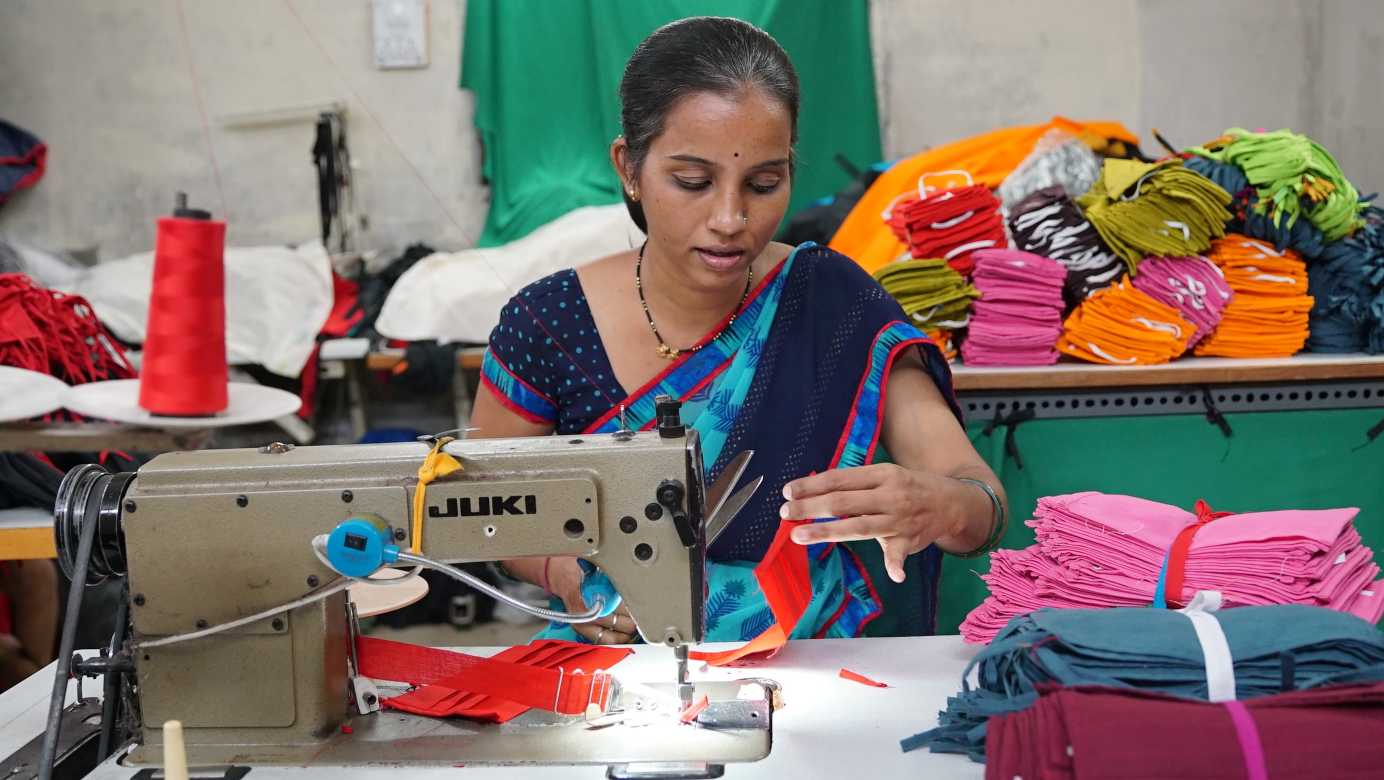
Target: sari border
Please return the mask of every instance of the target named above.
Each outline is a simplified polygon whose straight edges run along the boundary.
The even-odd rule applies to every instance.
[[[491,349],[487,348],[480,372],[480,384],[486,387],[504,407],[527,421],[537,424],[550,424],[555,422],[558,416],[558,408],[555,401],[539,391],[508,367]],[[494,372],[501,372],[517,384],[519,390],[518,397],[512,396],[500,387],[490,375]],[[532,395],[532,399],[522,398],[525,393]],[[524,402],[531,400],[534,408]]]
[[[877,333],[871,348],[871,356],[859,382],[850,414],[839,439],[836,451],[828,468],[838,468],[854,431],[862,416],[860,402],[866,389],[872,384],[870,379],[876,368],[883,361],[877,390],[878,404],[875,409],[867,410],[874,428],[869,445],[866,449],[864,461],[866,465],[872,459],[882,432],[882,416],[887,398],[888,382],[897,354],[907,347],[930,342],[927,337],[910,324],[901,320],[895,320],[885,324]],[[884,340],[897,330],[903,337],[898,343],[891,345],[886,353],[882,356],[879,348]],[[905,335],[908,329],[919,335],[912,336]]]
[[[530,423],[547,425],[555,422],[555,418],[546,418],[524,407],[506,394],[487,376],[482,372],[480,376],[481,385],[491,392],[502,406]]]
[[[552,405],[556,406],[556,402],[545,394],[535,388],[521,377],[513,370],[488,347],[484,356],[488,359],[483,360],[483,368],[485,363],[490,362],[498,366],[499,368],[533,394]]]

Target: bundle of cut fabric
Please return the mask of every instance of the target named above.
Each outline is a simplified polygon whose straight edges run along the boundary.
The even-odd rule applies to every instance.
[[[1022,711],[992,718],[987,727],[986,779],[1041,778],[1056,780],[1102,777],[1143,778],[1205,778],[1240,777],[1291,780],[1377,777],[1384,760],[1384,684],[1329,687],[1281,693],[1240,702],[1200,702],[1122,688],[1099,686],[1062,687],[1039,686],[1037,703]]]
[[[1365,208],[1356,189],[1345,176],[1332,156],[1319,144],[1308,137],[1285,129],[1272,132],[1254,132],[1234,127],[1209,144],[1188,150],[1192,154],[1235,165],[1243,171],[1249,183],[1256,188],[1259,200],[1255,208],[1273,219],[1275,226],[1286,222],[1289,226],[1301,216],[1317,227],[1328,242],[1340,240],[1363,226],[1361,215]]]
[[[1107,245],[1134,271],[1143,256],[1187,256],[1204,252],[1214,238],[1224,235],[1224,224],[1232,217],[1226,208],[1231,201],[1230,195],[1210,180],[1188,169],[1176,158],[1152,164],[1129,160],[1106,159],[1100,180],[1077,201]]]
[[[1224,311],[1221,323],[1213,333],[1195,347],[1195,355],[1230,357],[1288,357],[1301,350],[1308,339],[1309,313],[1315,301],[1308,294],[1307,270],[1301,256],[1292,250],[1279,251],[1265,243],[1242,235],[1232,234],[1214,242],[1207,257],[1219,267],[1234,294]]]
[[[1087,192],[1101,173],[1101,159],[1089,145],[1070,132],[1055,128],[1043,136],[1026,159],[1001,183],[996,192],[1006,209],[1012,211],[1015,206],[1033,193],[1047,188],[1058,187],[1071,197],[1077,197]]]
[[[1061,186],[1036,191],[1019,202],[1011,212],[1008,224],[1015,248],[1053,259],[1063,264],[1068,271],[1064,291],[1068,311],[1078,305],[1092,293],[1113,283],[1125,272],[1125,266],[1107,247],[1094,227],[1086,218]]]
[[[976,251],[972,280],[981,297],[973,306],[973,315],[961,353],[966,364],[1000,366],[1052,365],[1060,355],[1054,348],[1062,332],[1063,286],[1067,271],[1059,262],[1030,253],[1009,249]]]
[[[1384,682],[1384,637],[1374,626],[1351,615],[1322,608],[1290,604],[1226,609],[1214,613],[1141,608],[1041,610],[1015,618],[970,664],[978,673],[978,687],[969,686],[970,667],[963,676],[963,689],[940,714],[938,727],[903,740],[904,751],[926,746],[934,752],[966,753],[979,762],[986,753],[987,721],[994,716],[1018,712],[1037,701],[1036,686],[1046,683],[1061,685],[1108,685],[1203,700],[1212,698],[1212,681],[1222,693],[1228,687],[1232,698],[1245,700],[1292,690],[1341,684]],[[1215,621],[1226,641],[1229,659],[1203,647],[1198,626],[1203,617]]]
[[[1367,214],[1367,226],[1351,237],[1327,246],[1308,267],[1309,291],[1314,301],[1309,317],[1308,349],[1315,352],[1344,353],[1384,351],[1384,211],[1372,208]]]
[[[1166,363],[1182,354],[1196,326],[1184,319],[1178,310],[1159,301],[1134,287],[1127,278],[1117,284],[1095,292],[1066,318],[1057,347],[1062,352],[1086,361],[1119,365],[1146,365]]]
[[[830,247],[853,259],[865,270],[872,272],[899,257],[907,248],[879,218],[903,192],[915,186],[920,176],[929,171],[956,169],[968,171],[976,183],[997,188],[1032,152],[1037,144],[1054,129],[1061,129],[1081,139],[1101,155],[1122,157],[1138,154],[1138,138],[1126,128],[1114,122],[1079,122],[1055,116],[1052,121],[1039,125],[1009,127],[933,147],[900,161],[879,177],[864,194],[831,239]]]
[[[973,267],[972,253],[981,249],[1007,246],[1000,202],[986,186],[973,184],[945,189],[925,189],[920,181],[920,193],[906,193],[882,215],[897,237],[908,245],[910,255],[915,258],[942,257],[953,269],[968,276]]]
[[[1147,258],[1140,263],[1139,275],[1133,279],[1134,286],[1155,299],[1178,310],[1195,328],[1187,337],[1187,348],[1194,346],[1218,326],[1225,308],[1233,296],[1233,292],[1218,268],[1203,256],[1174,258]]]
[[[135,371],[120,345],[97,318],[85,298],[39,287],[27,274],[0,274],[0,364],[49,374],[71,385],[103,380],[135,377]]]
[[[943,259],[899,260],[875,271],[874,276],[889,294],[895,298],[906,313],[918,327],[928,333],[946,353],[950,347],[950,334],[952,330],[966,326],[969,321],[971,302],[981,294]]]
[[[1309,219],[1277,220],[1264,209],[1260,209],[1258,193],[1240,168],[1232,164],[1219,162],[1188,153],[1184,161],[1186,167],[1208,178],[1231,194],[1232,200],[1229,208],[1234,217],[1226,225],[1227,233],[1240,233],[1272,243],[1278,250],[1293,248],[1307,259],[1317,258],[1327,244],[1320,231]]]
[[[1129,607],[1163,603],[1182,604],[1198,590],[1220,590],[1228,606],[1296,603],[1347,612],[1375,624],[1384,616],[1384,581],[1379,581],[1380,568],[1353,525],[1358,509],[1287,510],[1219,516],[1206,510],[1195,514],[1181,508],[1134,497],[1087,492],[1039,499],[1033,519],[1025,523],[1035,530],[1037,543],[1021,550],[998,550],[991,554],[990,571],[982,576],[991,593],[963,622],[959,630],[968,643],[988,642],[1014,617],[1040,608]]]

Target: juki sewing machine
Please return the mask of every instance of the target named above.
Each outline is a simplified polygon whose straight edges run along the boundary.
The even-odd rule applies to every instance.
[[[747,461],[710,488],[705,484],[698,436],[680,423],[677,402],[661,399],[655,430],[606,435],[451,441],[441,447],[462,469],[427,484],[418,508],[420,465],[433,449],[425,443],[218,450],[162,454],[133,474],[111,474],[94,465],[70,472],[60,491],[56,521],[60,561],[74,582],[127,576],[128,638],[123,615],[109,649],[100,658],[74,659],[66,630],[58,676],[106,675],[102,742],[114,753],[100,774],[118,765],[125,775],[161,760],[162,723],[181,721],[190,766],[531,763],[612,764],[612,776],[642,777],[640,764],[681,761],[687,772],[657,776],[716,776],[725,762],[756,761],[769,753],[774,683],[762,680],[690,684],[687,675],[687,648],[703,639],[704,556],[709,534],[716,533],[747,498],[725,500]],[[597,566],[624,600],[645,642],[670,646],[678,672],[671,683],[639,682],[614,693],[602,711],[574,717],[534,710],[504,725],[444,721],[379,710],[380,692],[355,674],[355,627],[342,575],[365,576],[383,560],[399,565],[501,560],[531,556],[575,556]],[[675,716],[629,733],[612,714],[661,706]],[[678,723],[676,705],[706,694],[712,704],[691,727]],[[423,513],[421,555],[410,555],[417,512]],[[587,615],[608,614],[613,607],[599,596]],[[122,723],[136,746],[119,752]]]

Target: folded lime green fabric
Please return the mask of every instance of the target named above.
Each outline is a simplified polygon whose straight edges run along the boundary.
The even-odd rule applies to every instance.
[[[1358,191],[1345,176],[1332,156],[1319,144],[1307,136],[1286,129],[1270,132],[1252,132],[1237,127],[1226,131],[1223,137],[1203,146],[1188,150],[1193,154],[1240,167],[1259,195],[1255,211],[1270,214],[1276,227],[1285,222],[1290,229],[1299,216],[1304,216],[1323,233],[1328,241],[1336,241],[1351,234],[1364,225],[1362,214],[1366,207],[1360,200]]]

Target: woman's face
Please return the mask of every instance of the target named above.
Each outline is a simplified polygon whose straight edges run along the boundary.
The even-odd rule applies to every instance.
[[[666,118],[663,132],[651,144],[635,186],[647,219],[650,248],[691,286],[711,290],[742,283],[748,266],[764,250],[785,215],[790,195],[791,120],[787,109],[758,88],[749,88],[730,96],[703,91],[678,100]],[[633,173],[622,153],[617,147],[616,164]]]

